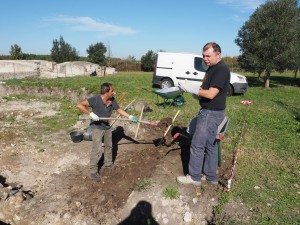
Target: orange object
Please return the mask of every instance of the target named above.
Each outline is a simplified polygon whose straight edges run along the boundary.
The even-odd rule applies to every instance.
[[[125,92],[123,92],[123,93],[119,100],[118,99],[118,104],[122,101],[127,93]]]
[[[249,105],[253,103],[252,102],[247,100],[243,100],[242,102],[241,100],[241,104]]]

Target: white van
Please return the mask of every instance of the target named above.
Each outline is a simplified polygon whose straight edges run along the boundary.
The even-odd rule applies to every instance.
[[[196,82],[197,85],[201,85],[207,68],[202,60],[202,56],[188,53],[180,53],[162,52],[158,52],[154,67],[153,79],[152,82],[154,85],[158,85],[162,88],[168,88],[174,86],[178,86],[178,82],[181,80],[187,80]],[[231,72],[230,85],[228,89],[227,95],[230,96],[233,94],[242,94],[247,91],[248,85],[246,77],[242,75]]]

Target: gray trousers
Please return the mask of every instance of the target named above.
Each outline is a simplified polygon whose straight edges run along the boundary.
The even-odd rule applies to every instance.
[[[194,181],[200,181],[202,174],[206,175],[208,180],[213,181],[217,180],[217,174],[216,174],[218,163],[218,146],[216,140],[217,131],[218,127],[221,123],[224,118],[225,114],[225,110],[216,111],[204,109],[201,109],[198,116],[196,126],[195,132],[192,139],[191,147],[190,152],[189,173]]]
[[[98,172],[99,168],[98,167],[98,163],[103,153],[104,153],[104,165],[107,166],[112,164],[113,163],[112,158],[112,131],[111,129],[105,130],[98,129],[94,127],[93,129],[92,127],[92,148],[90,156],[90,161],[89,165],[91,173],[93,173]],[[102,140],[104,136],[104,149],[102,146]]]

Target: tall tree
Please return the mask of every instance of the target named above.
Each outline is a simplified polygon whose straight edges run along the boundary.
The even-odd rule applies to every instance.
[[[300,27],[299,15],[298,0],[270,0],[256,9],[256,11],[251,15],[249,20],[242,26],[238,33],[238,36],[235,41],[240,48],[241,54],[239,58],[239,63],[242,68],[248,71],[261,73],[265,70],[264,85],[268,88],[272,70],[277,70],[281,72],[285,69],[288,69],[291,65],[291,56],[295,49],[295,43],[299,41],[300,38],[299,33],[299,25]]]
[[[11,57],[11,59],[18,60],[24,59],[23,58],[23,54],[20,46],[16,44],[15,44],[11,46],[11,49],[9,53],[10,53]]]
[[[77,53],[76,49],[69,44],[65,42],[62,36],[61,35],[59,41],[56,39],[53,40],[53,45],[51,51],[51,56],[52,60],[58,63],[60,63],[68,61],[74,61],[79,60],[78,51]]]
[[[107,49],[103,43],[101,42],[99,43],[98,43],[90,45],[88,49],[87,48],[88,57],[89,61],[93,63],[95,63],[101,66],[107,65],[106,64],[106,59],[105,54],[107,50]]]
[[[142,71],[147,72],[153,71],[154,67],[154,62],[156,55],[152,50],[149,50],[146,54],[141,57],[141,63]]]

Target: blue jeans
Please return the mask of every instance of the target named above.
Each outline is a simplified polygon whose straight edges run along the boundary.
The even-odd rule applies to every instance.
[[[195,132],[192,139],[190,152],[189,169],[189,173],[194,181],[200,181],[202,174],[206,175],[208,180],[213,181],[217,180],[217,174],[216,174],[218,163],[218,147],[216,139],[217,131],[218,127],[221,123],[224,118],[225,114],[225,110],[213,111],[214,110],[201,109],[198,116],[197,121]]]

